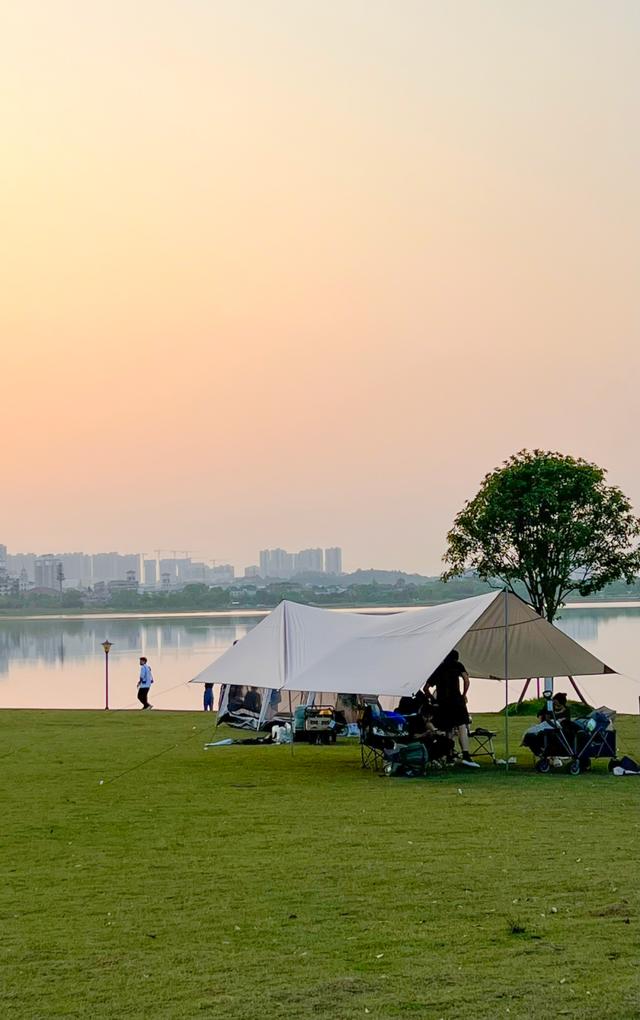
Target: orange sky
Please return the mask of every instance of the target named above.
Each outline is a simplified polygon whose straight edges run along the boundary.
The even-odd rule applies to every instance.
[[[637,447],[639,174],[640,8],[634,1],[486,0],[313,0],[20,0],[0,12],[0,170],[3,489],[0,538],[13,551],[191,548],[242,567],[264,546],[343,545],[347,568],[372,565],[438,572],[447,526],[486,471],[523,445],[549,447],[597,460],[640,505]]]

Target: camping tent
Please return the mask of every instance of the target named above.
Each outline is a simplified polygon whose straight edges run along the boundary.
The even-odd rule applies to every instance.
[[[611,668],[536,613],[529,605],[510,592],[495,592],[437,606],[379,616],[352,612],[340,613],[284,601],[241,641],[194,678],[195,683],[253,684],[281,691],[307,691],[399,696],[416,693],[450,650],[457,647],[471,677],[502,680],[525,679],[534,676],[583,676],[615,672]]]
[[[283,709],[293,710],[300,705],[329,704],[341,707],[336,689],[322,684],[316,691],[308,688],[301,689],[292,681],[296,675],[312,665],[331,649],[337,647],[368,628],[371,617],[356,613],[336,613],[284,601],[239,642],[230,648],[193,679],[194,683],[214,683],[222,685],[218,714],[227,716],[236,699],[246,700],[247,684],[262,690],[255,712],[233,712],[233,725],[249,729],[260,729]]]
[[[614,673],[610,667],[535,612],[532,607],[511,592],[496,592],[427,608],[408,610],[381,616],[314,608],[284,601],[240,642],[200,673],[193,681],[238,685],[250,683],[284,693],[295,692],[304,699],[304,692],[341,692],[345,694],[402,696],[415,694],[451,650],[457,648],[470,676],[505,681],[505,707],[509,699],[509,680],[534,677],[581,676]]]

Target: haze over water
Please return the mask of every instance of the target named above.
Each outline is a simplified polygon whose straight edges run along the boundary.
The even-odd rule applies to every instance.
[[[110,657],[110,702],[112,709],[137,709],[136,688],[139,655],[146,654],[154,671],[155,682],[150,701],[159,709],[201,709],[203,688],[187,682],[259,621],[260,617],[239,614],[227,617],[185,616],[178,618],[122,618],[105,620],[91,617],[75,620],[13,620],[0,622],[0,708],[102,708],[104,704],[104,655],[101,645],[106,636],[114,643]],[[596,706],[606,704],[620,711],[637,713],[640,682],[637,654],[640,643],[640,606],[618,608],[594,608],[566,609],[558,625],[614,668],[627,673],[628,677],[607,676],[579,681],[587,698]],[[472,683],[470,702],[472,711],[494,711],[503,705],[504,689],[500,683],[477,680]],[[515,681],[510,684],[511,699],[516,699],[523,685]],[[260,677],[248,677],[246,682],[259,684]],[[570,690],[565,682],[559,681],[558,688]]]

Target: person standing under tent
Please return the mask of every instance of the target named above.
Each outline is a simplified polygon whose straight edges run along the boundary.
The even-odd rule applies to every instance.
[[[213,690],[214,684],[207,682],[204,686],[204,692],[203,705],[204,711],[213,711]]]
[[[243,707],[248,711],[259,715],[262,704],[262,698],[256,687],[249,687],[245,695],[244,700]]]
[[[138,684],[137,697],[142,706],[143,710],[154,707],[148,703],[148,697],[151,684],[154,682],[151,669],[149,665],[146,657],[142,656],[139,661],[140,665],[140,672]]]
[[[425,685],[425,693],[429,694],[431,688],[435,687],[437,707],[436,724],[439,729],[452,734],[457,731],[463,763],[470,767],[479,767],[477,762],[473,761],[469,752],[469,739],[468,734],[469,716],[467,708],[467,694],[470,684],[469,676],[464,665],[460,662],[457,650],[452,650],[435,670]],[[462,690],[459,688],[462,679]]]

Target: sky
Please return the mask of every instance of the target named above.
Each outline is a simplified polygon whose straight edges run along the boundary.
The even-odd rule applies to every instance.
[[[162,0],[6,0],[0,6],[0,434],[3,440],[0,539],[11,551],[193,549],[194,556],[251,565],[262,547],[343,546],[345,569],[373,566],[438,573],[450,522],[487,473],[521,447],[555,449],[601,463],[640,509],[637,426],[640,359],[638,285],[640,142],[640,5],[631,0]]]

